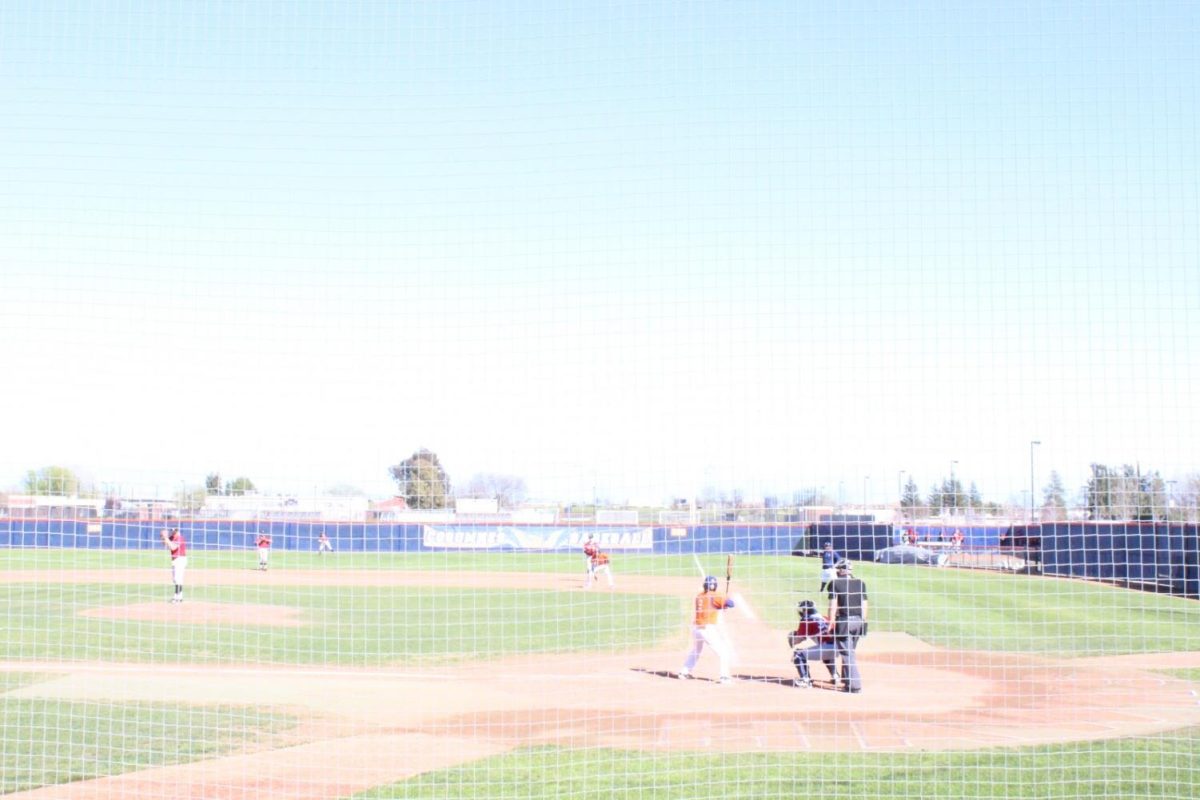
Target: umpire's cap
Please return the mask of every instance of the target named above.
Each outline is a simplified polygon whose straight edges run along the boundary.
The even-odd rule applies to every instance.
[[[846,559],[840,559],[835,566],[836,570],[840,571],[851,572],[852,570],[852,566],[851,562]]]

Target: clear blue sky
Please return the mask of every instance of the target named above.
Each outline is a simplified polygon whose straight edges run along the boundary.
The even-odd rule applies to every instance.
[[[423,445],[437,451],[457,483],[482,470],[522,476],[538,498],[659,500],[716,486],[758,495],[820,485],[850,502],[894,500],[901,469],[925,490],[951,470],[1002,502],[1029,488],[1030,440],[1038,439],[1039,486],[1051,467],[1077,488],[1090,462],[1139,463],[1175,480],[1200,471],[1200,57],[1200,8],[1194,3],[843,4],[684,2],[241,3],[11,2],[0,16],[0,363],[5,371],[0,486],[17,484],[26,469],[62,463],[97,481],[152,488],[200,483],[207,472],[249,476],[266,491],[308,491],[340,483],[386,495],[387,468]]]

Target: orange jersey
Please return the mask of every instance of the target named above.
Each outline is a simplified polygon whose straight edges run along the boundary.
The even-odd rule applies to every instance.
[[[597,566],[607,565],[611,560],[607,553],[599,552],[591,557],[592,563]]]
[[[727,606],[727,601],[724,595],[717,593],[704,592],[696,596],[694,603],[694,625],[701,626],[716,624],[718,620],[718,612]]]

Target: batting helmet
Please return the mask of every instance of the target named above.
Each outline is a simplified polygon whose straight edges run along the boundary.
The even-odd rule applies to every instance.
[[[716,591],[718,587],[718,579],[713,576],[706,576],[704,579],[703,585],[705,591]]]
[[[810,600],[802,600],[797,605],[797,611],[800,616],[807,618],[814,614],[816,610],[815,604]]]

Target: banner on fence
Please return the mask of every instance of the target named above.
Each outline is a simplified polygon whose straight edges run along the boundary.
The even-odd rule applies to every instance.
[[[649,527],[600,527],[592,528],[493,526],[424,525],[422,539],[423,547],[438,549],[578,550],[590,534],[602,550],[651,550],[653,546],[653,529]]]

